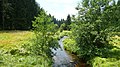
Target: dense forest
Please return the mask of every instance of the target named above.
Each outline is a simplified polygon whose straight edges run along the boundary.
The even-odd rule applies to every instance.
[[[83,65],[83,67],[119,67],[120,65],[120,14],[120,0],[116,1],[117,0],[82,0],[82,2],[78,3],[75,8],[78,12],[77,15],[70,15],[69,13],[67,17],[66,15],[66,19],[61,19],[59,20],[50,14],[48,14],[44,8],[41,8],[39,4],[34,0],[0,0],[0,52],[0,66],[10,67],[8,66],[16,67],[62,67],[62,65],[60,66],[53,66],[54,62],[54,61],[53,57],[57,55],[52,51],[54,50],[55,51],[62,47],[59,43],[64,36],[68,37],[63,40],[63,46],[66,51],[68,51],[68,53],[73,54],[78,57],[80,62],[80,63],[84,63],[79,65],[78,64],[79,62],[69,61],[74,66],[70,66],[73,67],[81,67],[81,65]],[[20,30],[24,30],[25,31],[20,31]],[[70,67],[68,64],[68,66],[65,67]]]
[[[0,2],[0,6],[3,8],[0,8],[0,18],[1,16],[0,21],[1,21],[0,24],[0,26],[1,24],[0,29],[14,29],[12,30],[18,29],[22,29],[20,30],[24,29],[22,30],[26,29],[24,30],[31,29],[32,23],[31,21],[34,20],[34,16],[37,16],[38,12],[39,14],[40,9],[39,5],[34,1],[36,0],[1,0]]]

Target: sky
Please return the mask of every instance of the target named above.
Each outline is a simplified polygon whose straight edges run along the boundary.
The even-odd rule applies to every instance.
[[[68,14],[73,15],[74,13],[74,16],[77,12],[77,10],[75,10],[76,5],[77,7],[78,2],[80,2],[80,0],[36,0],[36,2],[37,2],[41,5],[39,6],[45,9],[46,12],[47,10],[48,15],[50,12],[51,15],[60,20],[61,19],[66,19],[66,18]]]
[[[77,4],[82,0],[36,0],[36,2],[37,2],[41,5],[39,6],[45,9],[45,12],[46,10],[48,14],[50,14],[56,18],[60,20],[61,19],[66,19],[68,14],[72,15],[75,14],[73,15],[77,14],[77,10],[75,10],[75,7],[77,7]],[[119,0],[114,0],[117,1]]]

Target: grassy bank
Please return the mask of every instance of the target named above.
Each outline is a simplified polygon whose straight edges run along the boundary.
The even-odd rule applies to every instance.
[[[32,41],[33,43],[32,39],[34,38],[34,33],[29,31],[0,31],[0,67],[40,67],[38,66],[43,67],[49,67],[51,65],[51,61],[49,60],[50,61],[46,61],[46,58],[39,55],[32,55],[26,48],[30,47],[28,46],[33,44]]]
[[[96,57],[90,61],[93,67],[99,67],[97,66],[102,67],[120,67],[120,37],[116,35],[117,36],[111,37],[111,41],[108,42],[113,45],[113,46],[109,48],[106,48],[104,49],[105,48],[101,49],[102,53],[103,54],[99,57]]]
[[[109,41],[109,45],[108,45],[103,48],[96,49],[95,51],[90,52],[90,53],[94,52],[92,53],[96,53],[96,55],[89,54],[92,56],[91,60],[87,61],[87,63],[91,65],[93,67],[120,67],[120,35],[119,37],[120,34],[119,33],[115,34],[117,33],[112,33],[113,35]],[[83,53],[85,52],[83,51],[78,50],[80,49],[78,45],[76,44],[75,40],[71,39],[72,38],[68,38],[66,39],[65,39],[63,43],[64,43],[64,48],[72,53],[76,54],[77,56],[81,58],[80,52],[84,52]]]

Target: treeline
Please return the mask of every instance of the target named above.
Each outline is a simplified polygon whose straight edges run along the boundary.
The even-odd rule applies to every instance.
[[[0,30],[7,30],[5,29],[10,30],[15,30],[15,29],[19,30],[17,29],[22,30],[28,30],[32,28],[32,21],[34,21],[34,17],[38,15],[39,14],[41,10],[42,10],[44,9],[40,8],[39,4],[34,0],[0,0]],[[60,27],[62,24],[62,28],[60,29],[68,30],[67,25],[70,25],[71,19],[70,15],[67,16],[67,20],[61,19],[62,20],[57,20],[53,15],[52,17],[49,13],[49,15],[52,19],[52,21]]]
[[[11,30],[18,29],[23,29],[21,30],[31,29],[32,27],[32,20],[34,20],[34,16],[37,16],[40,10],[40,9],[39,5],[34,1],[36,0],[0,0],[0,29],[4,30],[5,29],[13,29]]]
[[[63,19],[57,20],[57,19],[53,17],[53,22],[58,25],[58,28],[59,26],[61,33],[62,31],[63,30],[70,30],[70,25],[72,21],[71,22],[71,18],[70,14],[68,14],[67,19]]]

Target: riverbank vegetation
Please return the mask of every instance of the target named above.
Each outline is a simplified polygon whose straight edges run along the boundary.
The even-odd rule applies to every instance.
[[[119,20],[120,16],[118,16],[120,8],[119,3],[120,5],[120,1],[109,0],[105,1],[97,0],[96,1],[90,0],[85,0],[76,7],[76,8],[78,11],[78,15],[77,17],[73,17],[73,21],[71,25],[70,24],[71,28],[72,34],[69,38],[64,41],[64,47],[71,52],[75,53],[77,56],[81,58],[84,62],[89,64],[93,67],[106,67],[113,66],[111,67],[117,66],[119,67],[120,61],[119,63],[120,57],[119,53],[120,49],[119,46],[120,42],[119,40],[120,22]]]
[[[112,66],[112,67],[116,66],[120,66],[119,64],[120,64],[119,60],[120,61],[119,57],[120,59],[119,55],[120,57],[119,53],[120,49],[120,37],[116,35],[116,36],[111,37],[111,40],[109,40],[109,45],[103,47],[98,49],[99,48],[92,49],[91,52],[87,53],[87,51],[83,50],[85,51],[80,51],[80,48],[75,41],[76,40],[71,39],[73,38],[68,38],[63,41],[64,45],[64,48],[70,52],[77,55],[83,62],[86,62],[85,59],[89,59],[91,60],[87,60],[87,63],[91,65],[93,67],[99,67],[97,66],[103,67],[107,67]],[[87,56],[83,56],[79,53],[87,54]]]

